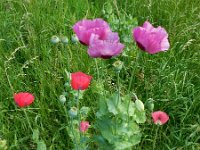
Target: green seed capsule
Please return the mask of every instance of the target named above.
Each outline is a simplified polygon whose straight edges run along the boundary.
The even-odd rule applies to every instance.
[[[61,38],[61,42],[64,44],[68,44],[69,42],[69,41],[68,37],[64,36],[62,37]]]
[[[76,107],[71,107],[71,109],[69,111],[69,116],[73,118],[76,117],[78,112]]]
[[[123,62],[119,60],[117,62],[116,60],[113,64],[114,68],[117,72],[120,72],[123,66]]]
[[[65,95],[61,95],[59,96],[59,100],[63,105],[66,101],[66,99]]]
[[[60,42],[59,36],[58,38],[55,34],[54,36],[51,37],[51,42],[54,44],[56,44]]]
[[[75,34],[71,36],[71,39],[72,43],[76,44],[80,41],[79,40],[78,38]]]

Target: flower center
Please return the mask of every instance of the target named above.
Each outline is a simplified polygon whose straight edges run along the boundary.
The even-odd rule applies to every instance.
[[[136,42],[137,45],[140,49],[145,51],[145,47],[141,44],[142,43]]]

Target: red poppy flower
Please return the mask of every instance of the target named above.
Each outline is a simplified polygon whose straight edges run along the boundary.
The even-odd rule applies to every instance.
[[[27,92],[22,92],[14,94],[14,99],[16,104],[20,107],[24,107],[29,106],[32,102],[33,104],[34,98],[35,97],[31,94]]]
[[[152,115],[153,120],[155,124],[163,125],[164,124],[169,120],[169,116],[164,112],[160,111],[155,111],[157,112],[153,112]]]
[[[90,83],[90,81],[92,78],[92,77],[88,75],[81,72],[75,72],[77,73],[72,73],[71,76],[71,85],[74,90],[83,90],[87,89]]]
[[[80,123],[79,130],[82,132],[86,132],[87,130],[90,126],[89,122],[87,121],[83,121]]]

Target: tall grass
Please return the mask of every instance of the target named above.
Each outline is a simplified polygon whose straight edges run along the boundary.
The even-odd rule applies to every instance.
[[[95,61],[87,55],[86,46],[70,44],[66,46],[61,44],[53,45],[49,42],[52,35],[60,36],[65,35],[69,37],[73,34],[72,27],[74,23],[83,18],[92,18],[103,17],[102,10],[104,2],[110,2],[116,15],[119,13],[130,14],[138,19],[140,25],[146,20],[150,20],[155,26],[161,25],[169,32],[169,36],[171,47],[168,52],[155,55],[150,55],[137,51],[133,42],[132,47],[133,55],[128,59],[124,59],[130,68],[122,71],[121,77],[124,83],[129,83],[132,75],[130,70],[134,68],[134,74],[130,90],[136,92],[139,98],[144,102],[149,98],[153,98],[155,103],[155,110],[160,109],[169,113],[170,119],[169,123],[156,131],[157,127],[149,123],[151,119],[146,124],[142,126],[144,132],[142,142],[134,149],[152,149],[155,138],[157,132],[156,143],[156,149],[200,149],[200,100],[200,60],[200,42],[199,38],[200,34],[200,9],[198,0],[160,0],[116,1],[78,0],[80,1],[67,0],[45,0],[41,1],[25,0],[2,0],[0,4],[0,82],[0,138],[6,139],[9,149],[36,149],[36,145],[32,140],[32,132],[22,110],[16,107],[13,101],[13,92],[26,91],[32,92],[36,98],[35,102],[32,107],[26,108],[27,115],[33,128],[39,130],[40,138],[44,140],[49,149],[70,149],[70,141],[67,135],[65,127],[68,123],[65,117],[64,110],[58,100],[59,95],[63,92],[63,86],[67,77],[65,70],[72,72],[80,70],[86,72],[94,77],[94,83],[97,78]],[[101,76],[108,76],[112,71],[102,72],[102,70],[109,67],[109,61],[97,60]],[[91,107],[95,110],[95,95],[91,92],[87,92],[84,103]],[[116,83],[115,79],[103,77],[111,82]],[[128,88],[128,84],[124,84],[122,90]],[[104,81],[109,88],[108,81]],[[92,85],[90,91],[96,91],[94,90]],[[136,57],[139,53],[139,59]],[[93,116],[91,112],[91,120]]]

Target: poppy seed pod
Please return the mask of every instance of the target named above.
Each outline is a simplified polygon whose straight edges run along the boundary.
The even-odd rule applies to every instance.
[[[62,37],[61,38],[61,42],[64,44],[68,44],[69,42],[69,41],[68,37],[64,36]]]
[[[54,44],[56,44],[60,42],[60,40],[58,36],[55,35],[51,37],[51,42]]]
[[[71,36],[71,39],[72,43],[76,44],[80,41],[79,40],[78,38],[75,34]]]

